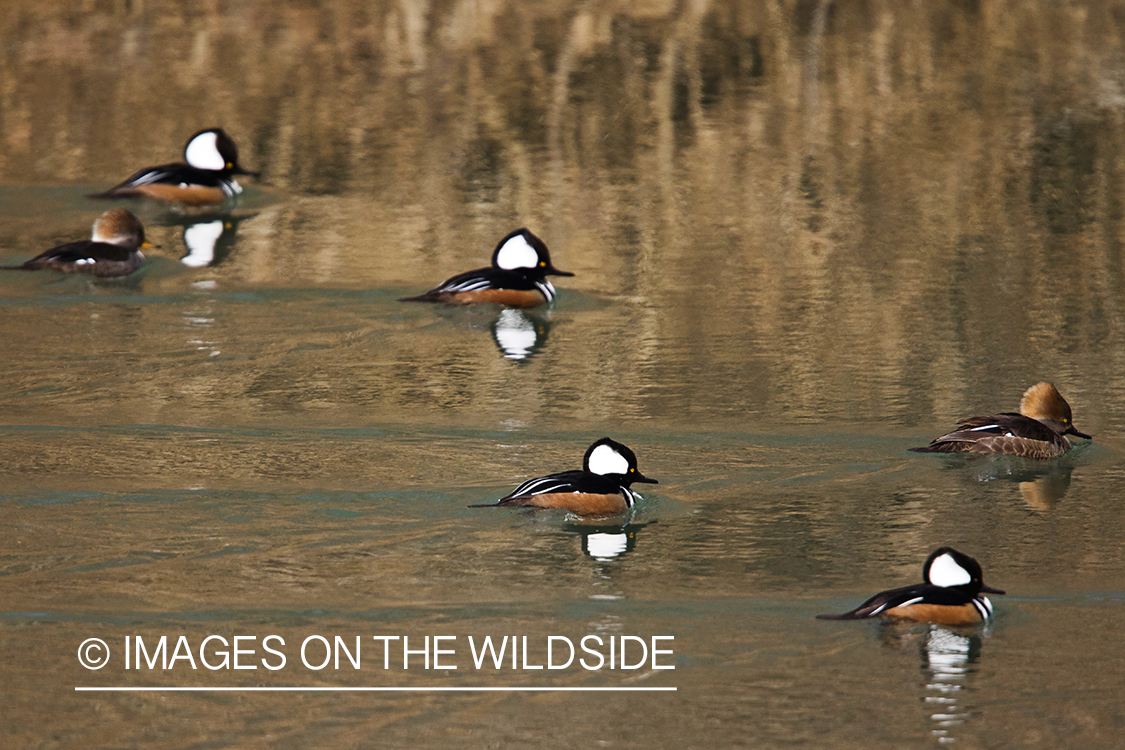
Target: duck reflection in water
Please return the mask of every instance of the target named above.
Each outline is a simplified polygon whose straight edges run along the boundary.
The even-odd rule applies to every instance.
[[[1069,488],[1074,465],[1067,457],[1046,463],[1012,457],[1002,456],[973,467],[973,478],[979,482],[1004,481],[1016,483],[1024,501],[1031,510],[1042,511],[1048,510],[1064,497]]]
[[[927,624],[923,629],[903,623],[886,623],[882,629],[882,639],[887,645],[905,650],[917,643],[921,657],[921,665],[924,675],[922,700],[929,711],[933,726],[931,733],[940,744],[950,744],[958,741],[954,734],[956,728],[965,725],[973,716],[972,711],[963,704],[972,688],[971,681],[980,657],[983,636],[988,634],[988,627],[969,630]]]
[[[213,214],[211,216],[179,222],[183,227],[183,237],[186,253],[180,260],[183,265],[194,268],[212,267],[220,264],[229,256],[235,241],[239,223],[254,215],[240,216],[217,216]]]
[[[1074,460],[1067,456],[1048,462],[1011,456],[981,456],[962,454],[957,457],[951,457],[941,469],[963,473],[963,484],[998,482],[1012,482],[1016,484],[1022,498],[1030,510],[1045,511],[1055,506],[1068,492],[1075,465]]]
[[[590,599],[602,601],[626,599],[626,591],[618,580],[618,572],[623,569],[619,564],[624,556],[634,551],[640,530],[648,523],[625,523],[613,525],[579,520],[562,526],[564,531],[580,535],[582,553],[590,560]],[[605,622],[606,629],[612,632],[612,622]]]
[[[491,327],[494,340],[503,357],[516,362],[526,362],[543,348],[549,332],[549,323],[539,315],[515,308],[501,309]]]
[[[217,219],[212,221],[193,224],[184,228],[183,233],[183,239],[188,253],[181,258],[183,265],[195,268],[205,267],[216,263],[216,247],[227,226],[224,221]]]
[[[648,524],[627,523],[619,525],[587,524],[574,522],[565,524],[562,529],[580,535],[582,553],[599,562],[606,562],[620,558],[635,550],[638,532]]]

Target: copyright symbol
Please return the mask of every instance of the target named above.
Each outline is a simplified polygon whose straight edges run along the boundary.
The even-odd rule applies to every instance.
[[[107,644],[102,640],[98,638],[88,638],[79,646],[78,653],[78,658],[81,665],[90,670],[96,670],[105,666],[109,662],[110,653]]]

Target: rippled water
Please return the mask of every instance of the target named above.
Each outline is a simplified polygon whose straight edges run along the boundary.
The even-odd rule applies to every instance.
[[[7,265],[84,234],[102,206],[84,198],[144,165],[172,161],[192,131],[219,123],[238,141],[245,166],[264,172],[230,211],[200,215],[134,205],[159,248],[134,277],[106,283],[48,274],[0,274],[0,513],[0,745],[18,747],[606,746],[611,747],[1117,747],[1122,724],[1123,476],[1125,285],[1121,255],[1125,78],[1118,12],[1111,4],[1004,6],[725,3],[615,7],[330,2],[280,8],[249,0],[199,8],[168,2],[84,8],[17,2],[0,28],[8,52],[0,144],[0,256]],[[1016,409],[1023,389],[1040,379],[1055,381],[1094,440],[1055,462],[920,456],[908,452],[974,412]],[[947,543],[980,559],[998,614],[986,627],[968,630],[817,621],[881,590],[918,581],[926,554]],[[478,508],[531,477],[579,466],[586,446],[607,434],[635,449],[643,472],[658,479],[629,518],[594,524],[561,514]],[[563,277],[556,305],[531,311],[406,305],[396,300],[486,262],[498,238],[524,224],[544,238]],[[543,669],[549,637],[585,638],[672,651],[633,669]],[[75,692],[74,687],[676,687],[676,692]],[[449,637],[442,667],[388,662],[374,636]],[[362,666],[303,667],[299,644],[313,635],[362,645]],[[528,639],[518,668],[473,665],[471,646],[485,637]],[[171,669],[124,668],[126,638],[152,646],[167,635]],[[75,653],[94,636],[112,652],[105,669],[84,670]],[[255,670],[209,669],[238,635]],[[267,669],[266,635],[284,639],[285,667]]]

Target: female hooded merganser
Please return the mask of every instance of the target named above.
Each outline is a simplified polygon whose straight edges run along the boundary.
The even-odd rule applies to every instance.
[[[957,626],[966,626],[980,623],[992,615],[993,607],[988,598],[980,594],[984,592],[1003,595],[1004,591],[983,585],[981,567],[976,560],[949,547],[943,547],[930,554],[924,565],[924,583],[882,592],[870,598],[854,610],[838,615],[818,615],[817,619],[836,620],[847,620],[879,618],[895,621],[927,622]]]
[[[144,256],[138,249],[155,247],[145,241],[143,224],[128,210],[118,208],[103,213],[93,224],[92,239],[60,245],[45,252],[19,266],[8,267],[4,270],[31,270],[50,269],[68,273],[84,273],[99,277],[120,277],[133,273],[143,264]]]
[[[239,166],[237,148],[231,138],[221,129],[209,129],[198,132],[189,139],[184,150],[185,163],[174,163],[142,169],[120,184],[103,193],[88,196],[92,198],[148,198],[190,206],[218,205],[242,192],[242,188],[232,177],[238,174],[257,177],[257,173],[247,171]]]
[[[556,269],[552,265],[547,247],[543,241],[524,227],[504,236],[492,254],[492,266],[463,273],[447,280],[437,287],[419,296],[401,298],[400,301],[435,302],[456,304],[493,303],[519,308],[535,307],[552,301],[558,295],[552,284],[546,279],[546,275],[571,276],[575,274]]]
[[[1073,426],[1071,408],[1052,383],[1041,382],[1029,388],[1020,401],[1020,412],[971,417],[961,420],[956,430],[933,440],[929,445],[908,449],[915,452],[932,453],[970,452],[984,454],[1006,454],[1024,457],[1046,459],[1061,456],[1073,447],[1065,435],[1071,434],[1088,440],[1092,437],[1079,431]]]
[[[511,493],[494,504],[476,505],[469,507],[520,507],[565,509],[577,515],[605,517],[621,513],[633,507],[638,496],[628,488],[634,482],[657,484],[656,479],[646,477],[637,470],[637,458],[630,448],[607,437],[594,442],[585,453],[582,470],[572,470],[529,480],[521,484]]]

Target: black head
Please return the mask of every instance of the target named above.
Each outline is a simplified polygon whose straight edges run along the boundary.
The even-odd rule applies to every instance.
[[[635,482],[657,484],[656,479],[646,477],[637,470],[637,460],[633,451],[622,444],[606,437],[595,442],[587,449],[583,461],[583,469],[588,472],[613,478],[626,487]]]
[[[543,276],[549,275],[566,276],[573,276],[573,273],[561,271],[553,267],[547,247],[542,240],[525,228],[521,228],[510,233],[499,242],[492,256],[492,267],[506,270],[521,270],[529,274]]]
[[[983,585],[981,566],[975,559],[950,547],[942,547],[931,553],[924,564],[924,582],[940,587],[960,589],[974,595],[978,592],[984,592],[1004,595],[1004,591]]]
[[[238,162],[238,151],[234,141],[221,129],[215,128],[200,131],[193,135],[186,144],[184,152],[185,162],[198,169],[223,172],[230,174],[240,174],[257,177],[257,173],[242,169]]]

